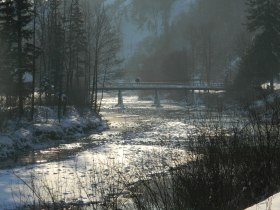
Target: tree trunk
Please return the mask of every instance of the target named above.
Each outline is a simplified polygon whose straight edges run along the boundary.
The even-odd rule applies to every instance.
[[[273,77],[270,81],[270,90],[273,91],[274,91],[274,81]]]
[[[34,0],[34,9],[33,26],[33,56],[32,73],[32,93],[31,110],[31,119],[33,122],[34,114],[34,110],[35,94],[35,78],[36,74],[35,69],[35,55],[36,51],[35,44],[36,32],[35,34],[36,24],[36,3]]]
[[[24,101],[23,94],[23,83],[22,79],[23,75],[22,56],[22,25],[21,27],[22,21],[21,11],[20,10],[22,6],[22,2],[20,1],[19,1],[16,8],[17,8],[17,12],[16,10],[17,15],[17,19],[18,23],[17,30],[18,35],[17,39],[18,55],[18,70],[17,68],[18,74],[18,104],[19,114],[19,118],[20,120],[23,114],[23,99]]]

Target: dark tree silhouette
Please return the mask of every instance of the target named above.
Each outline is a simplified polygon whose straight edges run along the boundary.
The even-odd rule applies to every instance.
[[[7,73],[14,75],[16,86],[16,94],[18,98],[18,102],[19,118],[21,118],[23,111],[24,101],[23,80],[22,78],[25,71],[30,67],[31,63],[30,50],[32,53],[32,48],[30,48],[30,44],[28,42],[32,36],[32,29],[29,28],[28,25],[32,20],[33,14],[33,6],[30,0],[9,0],[7,1],[0,1],[0,23],[1,33],[7,42],[8,48],[8,52],[6,55]]]
[[[247,28],[250,32],[255,33],[255,35],[252,46],[247,53],[251,54],[246,57],[253,57],[251,64],[252,64],[252,68],[249,67],[248,71],[250,71],[255,82],[261,83],[266,81],[270,81],[270,86],[273,90],[273,80],[279,72],[280,46],[280,0],[247,0],[248,9],[247,24]]]

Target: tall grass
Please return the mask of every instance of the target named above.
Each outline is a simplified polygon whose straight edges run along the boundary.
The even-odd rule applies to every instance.
[[[280,179],[279,175],[280,169],[280,120],[279,115],[280,107],[279,99],[269,103],[266,100],[261,108],[251,107],[247,113],[247,121],[237,124],[230,128],[226,128],[218,126],[203,126],[208,128],[197,137],[188,148],[196,159],[183,166],[171,169],[168,174],[161,176],[154,176],[150,181],[143,181],[139,183],[132,188],[134,201],[136,209],[143,210],[186,210],[190,209],[201,210],[234,210],[243,209],[267,197],[276,192],[280,191]]]

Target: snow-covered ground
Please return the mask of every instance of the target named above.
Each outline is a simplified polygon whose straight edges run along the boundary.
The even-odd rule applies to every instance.
[[[61,122],[58,121],[56,114],[53,110],[47,107],[36,107],[36,110],[34,122],[29,122],[24,119],[20,122],[13,121],[11,120],[7,122],[7,126],[5,132],[0,133],[0,159],[17,156],[19,152],[28,149],[32,149],[37,148],[43,145],[48,140],[52,140],[53,142],[61,140],[66,140],[70,138],[78,138],[84,136],[88,131],[97,129],[101,130],[106,128],[106,124],[105,124],[96,116],[89,113],[85,116],[81,117],[75,109],[69,107],[68,110],[67,115],[61,119]]]
[[[280,193],[278,193],[253,206],[246,209],[247,210],[279,210],[280,208]]]

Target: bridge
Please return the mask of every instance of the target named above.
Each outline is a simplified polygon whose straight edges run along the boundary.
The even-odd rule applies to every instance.
[[[108,91],[117,90],[118,92],[118,106],[123,106],[123,102],[122,91],[129,90],[154,90],[155,92],[154,103],[155,106],[160,106],[159,91],[160,90],[180,90],[201,91],[224,91],[226,86],[222,83],[208,83],[197,81],[191,81],[189,82],[184,83],[164,82],[130,82],[112,83],[98,84],[98,91]]]
[[[179,89],[188,90],[203,90],[207,91],[209,90],[216,91],[220,91],[225,90],[225,87],[223,83],[209,83],[209,84],[202,82],[193,82],[181,83],[153,82],[133,82],[129,83],[106,83],[103,85],[98,84],[98,89],[101,90],[107,91],[112,90],[157,90],[155,89],[162,90],[181,90]]]

